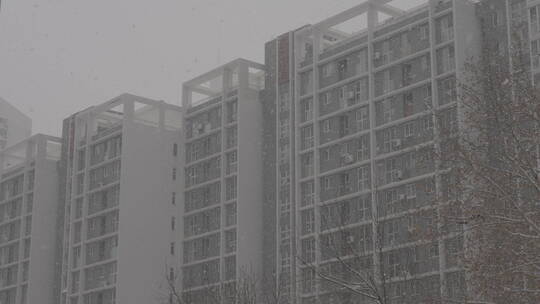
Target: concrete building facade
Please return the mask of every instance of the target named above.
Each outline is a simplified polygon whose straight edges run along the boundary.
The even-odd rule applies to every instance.
[[[262,113],[259,93],[264,87],[264,66],[242,59],[238,59],[183,84],[184,133],[185,145],[184,203],[181,211],[183,224],[181,235],[182,242],[181,275],[181,292],[186,303],[212,303],[221,298],[224,303],[235,303],[240,280],[255,280],[262,275],[262,178],[260,174],[262,170]]]
[[[31,136],[32,123],[31,119],[5,100],[0,97],[0,150],[17,143]]]
[[[60,302],[72,304],[162,303],[170,298],[167,280],[175,275],[178,243],[177,235],[178,221],[176,196],[179,186],[182,161],[179,155],[181,140],[181,112],[179,107],[153,100],[124,93],[115,99],[72,115],[64,121],[62,140],[63,147],[61,164],[63,188],[61,212],[63,217],[61,233],[63,237],[61,267],[58,274],[61,285]]]
[[[58,178],[57,163],[60,157],[60,139],[46,135],[38,134],[5,149],[0,154],[0,302],[8,304],[46,303],[57,304],[54,298],[55,282],[55,260],[58,249],[56,245],[57,237],[55,225],[57,219],[58,197]]]
[[[265,60],[268,71],[264,96],[265,126],[274,128],[265,133],[266,161],[277,165],[264,167],[265,210],[276,222],[264,245],[268,249],[265,272],[272,273],[286,303],[371,303],[369,299],[320,279],[320,274],[356,280],[349,267],[372,277],[386,298],[393,303],[430,303],[463,295],[465,276],[456,259],[464,249],[460,226],[449,232],[439,224],[440,206],[447,204],[451,179],[443,165],[431,156],[442,149],[442,131],[451,136],[460,126],[460,108],[457,101],[456,79],[463,79],[463,66],[479,54],[482,38],[475,2],[463,0],[431,1],[406,11],[393,7],[386,1],[368,1],[314,25],[309,25],[283,35],[267,43]],[[364,25],[346,33],[342,25],[355,20]]]

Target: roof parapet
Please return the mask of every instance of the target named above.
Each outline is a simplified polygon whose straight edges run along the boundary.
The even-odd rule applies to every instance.
[[[244,59],[240,58],[212,70],[193,79],[183,83],[182,88],[182,100],[184,108],[188,108],[202,104],[235,89],[239,87],[248,87],[252,89],[259,90],[264,89],[264,80],[265,66],[261,64]]]

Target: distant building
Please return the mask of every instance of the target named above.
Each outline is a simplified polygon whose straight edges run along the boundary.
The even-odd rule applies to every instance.
[[[7,148],[0,152],[0,302],[8,304],[22,303],[26,304],[31,303],[56,304],[54,297],[55,281],[55,258],[58,252],[55,224],[57,220],[58,200],[58,178],[57,165],[60,155],[61,146],[59,138],[38,134]]]
[[[60,275],[62,304],[72,304],[163,303],[168,300],[167,276],[177,268],[177,230],[181,228],[177,213],[177,192],[180,187],[182,162],[179,152],[181,148],[181,112],[179,107],[134,95],[124,94],[107,102],[76,113],[64,121],[62,139],[63,148],[60,168],[62,173],[61,213],[63,213],[63,250]]]
[[[32,122],[30,118],[21,112],[12,105],[0,97],[0,150],[5,148],[25,139],[31,135]]]
[[[242,59],[238,59],[183,84],[183,95],[185,151],[185,172],[183,188],[184,202],[181,209],[183,226],[181,232],[182,246],[181,291],[185,301],[194,304],[212,303],[217,297],[223,299],[223,303],[234,303],[235,287],[239,280],[258,280],[262,275],[262,235],[263,231],[262,216],[262,114],[259,93],[264,87],[264,66]]]

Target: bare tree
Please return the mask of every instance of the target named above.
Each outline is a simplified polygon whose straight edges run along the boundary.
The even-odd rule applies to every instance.
[[[440,121],[442,136],[440,159],[449,172],[446,188],[453,193],[450,205],[457,208],[448,208],[445,221],[466,225],[464,264],[468,274],[467,283],[473,296],[477,297],[477,303],[540,303],[540,126],[540,93],[533,86],[526,68],[528,55],[520,49],[511,54],[511,58],[498,52],[485,50],[482,60],[472,61],[466,67],[467,79],[459,84],[460,94],[459,98],[461,130],[457,133]]]
[[[202,298],[194,300],[189,298],[181,289],[180,284],[180,271],[171,272],[165,277],[163,290],[166,295],[161,301],[165,304],[190,304],[194,303],[217,304],[279,304],[279,296],[280,292],[271,286],[263,286],[257,277],[250,272],[241,269],[239,276],[232,282],[221,283],[204,289],[201,293]]]
[[[298,257],[302,266],[300,284],[304,292],[310,293],[313,289],[313,278],[317,278],[321,303],[336,301],[340,303],[374,303],[378,304],[401,303],[418,303],[422,301],[433,303],[437,303],[438,296],[431,292],[428,287],[422,285],[422,280],[416,277],[418,263],[413,263],[415,250],[422,249],[428,250],[432,243],[432,235],[428,235],[428,226],[419,222],[414,231],[407,231],[406,242],[421,242],[415,246],[391,250],[389,246],[390,242],[385,231],[386,224],[383,216],[376,216],[371,210],[363,211],[358,216],[358,210],[354,208],[339,206],[339,204],[348,204],[347,200],[333,204],[338,205],[337,212],[323,211],[321,217],[320,254],[319,263],[315,262],[313,257],[302,255]],[[422,212],[418,212],[419,218],[428,218]],[[334,206],[325,206],[321,209],[332,209]],[[389,261],[393,261],[397,263],[390,265]],[[398,220],[407,220],[406,217]],[[304,272],[311,273],[306,276]]]

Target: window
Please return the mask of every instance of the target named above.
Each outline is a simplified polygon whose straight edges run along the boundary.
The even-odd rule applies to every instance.
[[[354,102],[363,101],[367,100],[369,97],[369,93],[367,85],[367,81],[366,79],[362,79],[362,80],[357,81],[354,86],[355,98]]]
[[[348,135],[350,131],[349,124],[349,116],[345,114],[345,115],[340,116],[340,121],[339,119],[340,127],[340,136],[344,136]]]
[[[420,34],[420,38],[421,40],[425,40],[429,38],[429,29],[428,25],[421,25],[420,28],[419,32]]]
[[[311,153],[307,153],[309,154],[302,155],[301,158],[301,171],[302,177],[305,177],[313,175],[314,164],[313,163],[313,154]]]
[[[308,268],[302,269],[302,291],[305,293],[310,293],[314,291],[315,290],[316,278],[315,270],[309,267]]]
[[[302,73],[300,76],[300,94],[303,95],[307,94],[307,93],[313,89],[313,75],[312,71],[307,71],[309,72]]]
[[[422,72],[427,73],[425,72],[429,72],[429,64],[428,57],[426,56],[424,56],[420,58],[420,65]]]
[[[289,108],[289,92],[287,91],[283,91],[285,92],[280,92],[279,107],[281,112],[284,112],[288,110]]]
[[[456,85],[455,78],[453,77],[449,77],[444,79],[439,82],[439,104],[442,105],[456,100],[457,98]]]
[[[431,117],[432,116],[424,116],[426,117],[422,117],[421,122],[421,126],[423,131],[426,132],[430,132],[433,128],[433,121]]]
[[[323,189],[326,191],[330,190],[332,187],[331,178],[329,177],[323,177],[322,179]]]
[[[336,90],[337,92],[338,102],[340,106],[340,108],[344,108],[345,106],[346,87],[347,86],[344,86],[337,89]]]
[[[393,244],[395,243],[399,228],[398,221],[394,219],[395,220],[389,220],[388,223],[387,221],[385,226],[386,230],[387,244]]]
[[[334,68],[334,63],[329,63],[322,66],[322,73],[323,77],[328,77],[332,76]]]
[[[306,100],[302,101],[302,111],[301,116],[302,114],[301,121],[304,122],[310,120],[313,118],[313,102],[310,98],[309,100]]]
[[[370,153],[369,148],[370,147],[369,142],[369,136],[362,136],[362,137],[358,139],[357,146],[357,160],[361,161],[362,160],[366,160],[370,157]]]
[[[282,186],[289,185],[290,183],[290,175],[289,168],[288,166],[286,167],[281,167],[280,170],[280,183]]]
[[[358,168],[358,191],[362,191],[366,190],[370,188],[370,175],[369,166],[366,166]]]
[[[539,21],[540,15],[539,13],[538,15],[538,9],[540,6],[537,5],[537,6],[530,8],[530,13],[531,27],[531,31],[534,33],[539,31],[540,19]]]
[[[311,125],[309,126],[303,127],[301,130],[301,138],[302,142],[301,145],[301,149],[307,149],[313,147],[314,143],[313,130],[313,126]]]
[[[448,41],[453,39],[453,15],[449,15],[439,19],[438,25],[439,35],[439,39],[438,43],[440,43]]]
[[[235,279],[236,275],[236,257],[234,256],[230,256],[225,258],[225,280],[231,280]]]
[[[289,120],[287,119],[284,119],[280,120],[280,136],[281,138],[285,138],[289,137]]]
[[[175,217],[171,217],[171,230],[174,231],[175,231],[176,224]]]
[[[178,169],[174,168],[172,170],[172,180],[176,180],[177,176],[177,170]]]
[[[416,196],[416,184],[413,183],[411,184],[406,185],[406,195],[408,199],[415,198]]]
[[[227,121],[228,123],[235,122],[237,119],[238,104],[236,100],[234,101],[232,101],[227,104]]]
[[[310,239],[305,239],[301,241],[302,249],[302,257],[304,261],[304,262],[309,263],[315,261],[315,255],[316,251],[315,240],[314,238],[308,238]]]
[[[322,149],[321,152],[322,157],[323,161],[329,161],[330,159],[330,148],[324,148],[326,149]]]
[[[76,199],[75,206],[75,219],[78,219],[82,217],[83,207],[83,197]]]
[[[499,16],[500,12],[496,11],[497,12],[493,12],[491,16],[491,23],[493,27],[497,27],[499,25],[499,21],[500,17]]]
[[[322,122],[323,126],[323,132],[325,133],[329,133],[331,130],[331,123],[330,119],[327,119]]]
[[[173,156],[175,156],[175,158],[178,154],[178,145],[179,144],[175,143],[173,145]]]
[[[394,89],[394,85],[393,81],[391,77],[390,70],[388,69],[384,71],[383,72],[383,94],[387,93]]]
[[[232,151],[234,152],[231,152],[226,155],[227,163],[226,170],[228,171],[225,173],[229,174],[237,172],[237,151]]]
[[[235,199],[237,196],[237,181],[236,176],[232,176],[234,177],[227,178],[226,181],[226,200],[228,200]]]
[[[327,92],[321,94],[322,102],[323,106],[327,106],[331,104],[332,102],[332,95],[331,91],[327,91]]]
[[[365,50],[361,50],[357,55],[357,62],[356,71],[357,75],[363,74],[363,73],[367,72],[367,54]]]
[[[454,48],[452,47],[446,47],[438,51],[439,70],[439,74],[447,72],[454,69],[455,64],[454,55]]]
[[[226,226],[231,226],[236,224],[237,218],[237,208],[236,203],[233,203],[226,205],[225,213],[226,211],[225,218]]]
[[[540,39],[536,39],[531,42],[531,54],[533,62],[533,65],[536,69],[540,67]]]
[[[176,192],[172,192],[171,201],[172,205],[176,205]]]
[[[301,217],[302,221],[302,235],[313,233],[315,232],[315,217],[313,208],[308,210],[302,211]]]
[[[369,118],[368,107],[362,107],[364,108],[357,109],[355,114],[356,122],[356,126],[359,131],[368,129],[369,127]]]
[[[414,122],[410,122],[403,125],[404,132],[404,137],[407,138],[412,137],[414,134]]]
[[[340,185],[340,189],[339,189],[341,194],[345,194],[350,192],[351,190],[351,182],[350,173],[346,172],[341,174],[340,177],[341,184]]]
[[[404,63],[402,69],[402,76],[403,86],[407,86],[411,84],[413,82],[412,65],[413,64],[408,63]]]
[[[406,117],[411,115],[414,114],[414,103],[413,96],[412,92],[408,92],[403,95],[403,116]]]
[[[341,59],[343,60],[339,60],[337,64],[338,73],[338,77],[340,80],[345,78],[347,77],[348,67],[348,59]]]
[[[236,230],[233,229],[225,232],[225,252],[227,253],[231,253],[235,251],[236,251],[236,241],[237,237],[236,234]]]
[[[237,130],[236,126],[229,128],[226,130],[227,134],[227,148],[230,148],[237,145]]]
[[[383,121],[384,123],[388,122],[392,120],[392,103],[393,103],[391,98],[389,98],[382,101],[381,109],[382,107],[382,115]]]
[[[313,181],[309,181],[304,183],[301,185],[301,198],[302,206],[305,206],[310,205],[314,203],[314,183]]]
[[[175,255],[175,244],[176,243],[172,242],[170,244],[170,253],[171,255]]]
[[[382,53],[381,57],[382,61],[382,64],[385,64],[391,60],[390,55],[391,55],[390,44],[389,40],[387,40],[383,42],[382,47]]]

